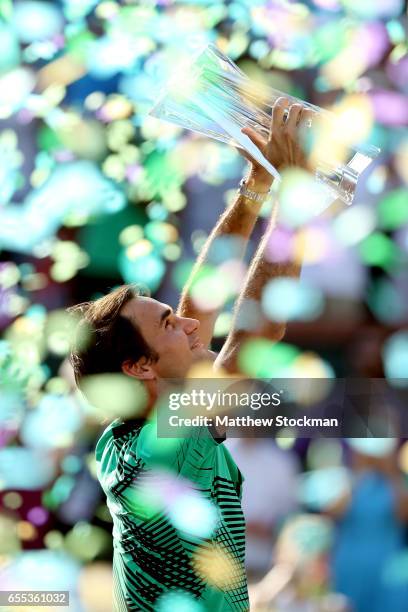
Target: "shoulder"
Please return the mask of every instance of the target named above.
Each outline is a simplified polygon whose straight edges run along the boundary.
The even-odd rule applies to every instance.
[[[223,439],[216,439],[216,433],[211,432],[208,427],[197,427],[185,432],[183,437],[166,438],[158,435],[157,426],[157,421],[151,421],[141,430],[137,444],[137,455],[148,465],[155,467],[164,467],[179,472],[186,461],[191,461],[191,453],[198,450],[207,455],[212,449],[216,448]]]
[[[100,472],[104,472],[107,468],[111,469],[114,462],[115,464],[115,458],[120,457],[121,461],[125,460],[130,457],[135,457],[135,449],[138,436],[146,421],[139,419],[124,421],[118,418],[106,427],[96,444],[95,451],[95,458]]]
[[[107,426],[102,433],[99,438],[96,444],[95,451],[95,457],[97,462],[102,461],[103,456],[106,450],[111,444],[113,439],[113,435],[112,430],[116,422],[114,421]]]

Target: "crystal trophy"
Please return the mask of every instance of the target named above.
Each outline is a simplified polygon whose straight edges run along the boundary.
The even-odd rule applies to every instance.
[[[259,163],[273,176],[279,180],[280,175],[277,169],[271,165],[248,137],[241,132],[242,127],[251,127],[263,135],[268,136],[272,109],[275,101],[283,96],[289,100],[289,104],[300,103],[313,111],[317,121],[329,119],[331,115],[328,111],[251,80],[226,56],[215,45],[209,45],[185,66],[180,66],[176,74],[169,80],[149,114],[157,118],[171,122],[179,126],[246,150]],[[352,203],[359,176],[379,153],[379,149],[373,146],[357,147],[344,143],[340,146],[334,146],[333,150],[342,152],[337,159],[335,154],[329,159],[326,153],[317,159],[315,176],[327,194],[327,205],[335,200],[339,200],[348,205]]]

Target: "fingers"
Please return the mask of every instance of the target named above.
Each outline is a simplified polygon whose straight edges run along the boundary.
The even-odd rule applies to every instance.
[[[285,129],[290,135],[295,136],[302,117],[305,110],[306,110],[304,106],[300,104],[295,103],[290,107],[288,116],[285,123]]]
[[[299,103],[291,103],[290,98],[282,97],[277,99],[272,108],[271,131],[272,133],[272,128],[280,128],[285,125],[285,129],[293,133],[295,132],[295,128],[299,126],[305,115],[306,121],[310,121],[311,117],[314,115],[314,111]]]
[[[297,156],[301,162],[299,165],[309,171],[314,172],[314,164],[310,156],[310,149],[311,143],[310,139],[311,133],[309,128],[312,126],[312,122],[316,118],[317,114],[314,110],[304,107],[299,122],[297,140]]]
[[[266,142],[262,135],[261,135],[256,131],[252,128],[248,127],[244,127],[241,131],[243,134],[247,135],[250,140],[260,149],[261,149],[262,151],[265,146]]]
[[[258,131],[250,127],[243,128],[242,133],[248,136],[253,143],[259,148],[271,164],[280,169],[293,166],[306,167],[307,161],[302,144],[304,140],[303,127],[310,125],[312,117],[315,117],[315,112],[307,106],[303,105],[301,102],[288,97],[282,96],[273,104],[268,139],[265,141],[264,135]]]
[[[281,97],[277,99],[272,108],[272,113],[271,118],[269,138],[268,140],[271,141],[274,130],[279,130],[282,126],[284,122],[284,118],[285,112],[289,103],[289,99],[285,97]]]
[[[311,127],[313,118],[316,114],[314,110],[303,107],[303,110],[300,118],[299,125],[299,129],[302,130],[307,127]]]
[[[302,113],[298,129],[298,142],[299,146],[304,152],[308,151],[307,155],[308,165],[310,167],[311,158],[310,155],[312,148],[313,150],[313,143],[315,138],[315,134],[309,129],[313,126],[316,127],[314,123],[317,116],[317,114],[314,110],[305,108]]]

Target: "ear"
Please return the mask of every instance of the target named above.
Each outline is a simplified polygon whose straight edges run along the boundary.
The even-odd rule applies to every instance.
[[[156,374],[152,366],[152,361],[146,357],[142,357],[137,361],[127,360],[122,363],[122,372],[127,375],[142,380],[152,380],[156,379]]]

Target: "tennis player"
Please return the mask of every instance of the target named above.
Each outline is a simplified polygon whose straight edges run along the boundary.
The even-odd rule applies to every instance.
[[[251,336],[262,336],[278,342],[284,335],[285,325],[265,319],[259,307],[250,328],[241,324],[250,307],[255,309],[266,283],[276,277],[298,277],[299,265],[290,258],[276,263],[267,259],[267,245],[274,227],[273,215],[250,265],[246,279],[236,303],[231,329],[219,355],[209,350],[218,311],[200,310],[191,297],[191,290],[204,267],[213,263],[217,244],[228,235],[240,246],[233,258],[242,257],[262,206],[270,195],[272,177],[250,157],[250,173],[241,183],[235,200],[219,219],[200,254],[182,294],[176,312],[166,304],[140,294],[131,286],[122,286],[96,301],[78,305],[74,309],[81,317],[81,325],[91,328],[90,339],[85,348],[73,349],[71,358],[78,387],[86,390],[85,379],[95,374],[121,373],[144,386],[147,400],[143,413],[135,410],[134,418],[116,418],[104,431],[96,446],[97,473],[113,520],[113,539],[114,609],[118,612],[130,610],[178,610],[177,602],[191,602],[191,610],[209,610],[216,612],[249,610],[247,583],[244,566],[245,544],[245,524],[240,502],[243,477],[225,446],[222,433],[202,427],[191,437],[171,441],[158,437],[155,422],[150,417],[158,400],[166,390],[166,379],[185,377],[194,361],[211,359],[215,368],[224,368],[229,372],[238,372],[237,359],[242,344]],[[300,143],[301,130],[311,119],[312,112],[299,104],[290,105],[287,99],[281,98],[274,105],[268,138],[248,127],[242,131],[260,148],[264,156],[280,171],[290,167],[307,168],[307,160]],[[186,493],[186,512],[192,513],[184,528],[169,510],[172,496],[181,487]],[[213,509],[214,523],[207,534],[200,524],[191,530],[191,521],[201,522],[202,516],[196,508]],[[197,498],[205,503],[189,507],[187,501]]]

